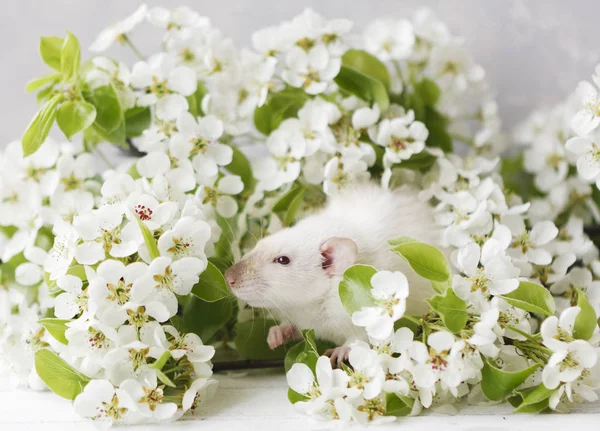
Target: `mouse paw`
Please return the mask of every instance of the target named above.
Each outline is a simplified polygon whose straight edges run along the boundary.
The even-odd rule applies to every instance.
[[[294,327],[290,325],[281,325],[277,326],[274,326],[270,328],[268,333],[267,342],[270,348],[274,349],[290,341],[295,338],[296,331]]]
[[[333,367],[341,368],[342,363],[348,360],[349,356],[350,348],[349,346],[344,345],[335,348],[327,350],[324,354],[330,357],[331,363]]]

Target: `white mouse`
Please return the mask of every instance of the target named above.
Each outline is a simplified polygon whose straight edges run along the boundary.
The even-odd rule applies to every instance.
[[[371,183],[350,188],[331,198],[323,209],[301,220],[292,227],[284,229],[260,240],[252,251],[226,271],[225,277],[234,294],[252,306],[268,309],[281,323],[271,328],[267,340],[270,347],[275,348],[292,340],[301,338],[300,330],[313,328],[317,338],[333,342],[339,347],[330,352],[332,361],[340,362],[348,358],[349,344],[356,340],[367,340],[366,332],[353,324],[338,295],[338,286],[346,269],[357,263],[371,265],[379,270],[402,271],[408,278],[410,289],[406,313],[419,315],[428,311],[428,305],[425,300],[434,294],[429,282],[418,276],[401,256],[390,250],[388,240],[403,236],[408,236],[433,245],[440,245],[441,232],[434,222],[431,205],[418,199],[418,191],[406,188],[389,191]]]

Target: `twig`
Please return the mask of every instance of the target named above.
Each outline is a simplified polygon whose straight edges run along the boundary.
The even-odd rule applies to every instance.
[[[276,368],[284,368],[284,360],[276,359],[278,360],[247,360],[231,361],[217,362],[213,364],[213,372],[217,372],[239,370],[255,369]]]
[[[145,61],[145,57],[144,56],[133,43],[127,35],[123,35],[123,39],[124,43],[128,45],[132,50],[138,58],[139,60],[144,61]]]

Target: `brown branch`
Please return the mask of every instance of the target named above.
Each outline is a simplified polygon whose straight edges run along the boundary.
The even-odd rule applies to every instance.
[[[284,368],[284,360],[278,359],[276,360],[249,360],[229,361],[219,362],[213,363],[213,372],[231,371],[238,370],[256,369],[275,368]]]

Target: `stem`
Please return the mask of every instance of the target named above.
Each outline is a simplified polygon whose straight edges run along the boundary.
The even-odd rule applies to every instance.
[[[238,361],[217,362],[213,364],[213,372],[217,372],[239,370],[254,369],[277,368],[283,368],[284,364],[284,360],[240,360]]]
[[[107,157],[103,153],[98,147],[97,144],[94,149],[94,150],[100,157],[109,168],[114,169],[114,166]]]
[[[472,146],[474,145],[474,140],[470,138],[463,135],[457,134],[451,134],[450,136],[454,139],[456,139],[465,143]]]
[[[135,46],[131,40],[127,35],[124,34],[122,35],[124,43],[128,45],[132,50],[138,58],[139,60],[144,61],[145,61],[145,57],[143,55],[136,46]]]
[[[422,324],[421,320],[409,315],[403,315],[402,318],[404,318],[418,325],[418,326],[422,326]]]
[[[403,76],[400,64],[398,60],[394,60],[393,63],[396,71],[403,85],[404,85],[405,81]]]

